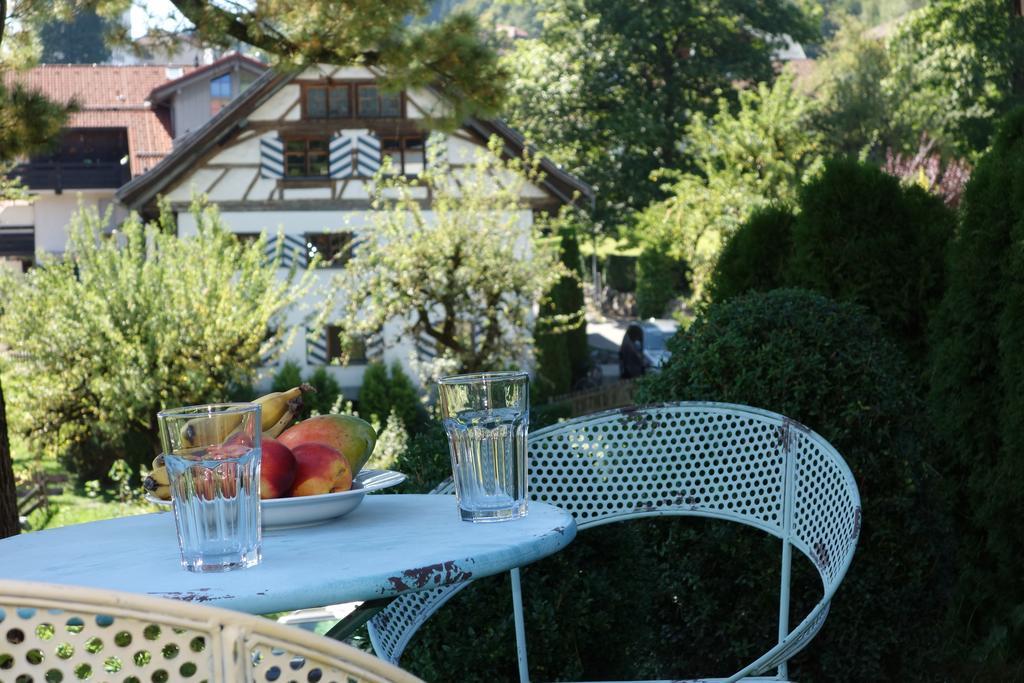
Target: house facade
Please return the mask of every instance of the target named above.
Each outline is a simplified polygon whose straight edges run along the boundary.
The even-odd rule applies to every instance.
[[[332,276],[343,267],[362,231],[372,230],[371,181],[387,156],[394,172],[413,177],[425,169],[428,138],[439,135],[430,130],[430,119],[444,112],[444,96],[430,89],[393,93],[380,88],[376,74],[366,68],[319,65],[298,72],[267,71],[209,121],[183,138],[154,169],[119,188],[115,198],[122,207],[155,214],[157,197],[166,197],[178,219],[178,231],[185,236],[196,229],[188,208],[194,193],[203,194],[219,206],[221,217],[231,231],[248,236],[267,232],[269,252],[283,239],[283,269],[295,263],[303,267],[315,253],[323,258],[317,278],[319,288],[329,287]],[[415,340],[395,339],[396,329],[389,328],[368,339],[343,368],[332,362],[341,355],[336,326],[316,331],[300,329],[280,359],[295,361],[305,372],[324,366],[338,379],[348,397],[356,397],[366,363],[375,360],[409,362],[410,354],[430,355],[431,350]],[[524,139],[498,120],[470,119],[457,129],[435,139],[452,167],[471,163],[495,135],[503,142],[503,156],[518,157],[523,153]],[[553,212],[566,203],[592,197],[592,189],[546,160],[541,160],[542,180],[524,185],[518,222],[527,230],[538,212]],[[304,313],[320,303],[322,289],[313,292],[289,322],[301,326]],[[430,214],[427,190],[420,187],[428,218]]]
[[[235,53],[203,67],[188,65],[43,65],[22,73],[4,75],[8,81],[16,80],[60,103],[75,100],[80,106],[52,148],[23,161],[13,171],[35,196],[32,202],[0,202],[0,264],[24,270],[34,262],[36,252],[64,253],[70,219],[80,203],[97,207],[101,213],[111,208],[115,224],[127,214],[125,208],[113,197],[120,187],[149,171],[171,151],[175,142],[213,117],[222,107],[265,71],[265,65]]]

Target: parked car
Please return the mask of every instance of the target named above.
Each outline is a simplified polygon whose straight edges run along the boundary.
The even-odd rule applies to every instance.
[[[593,360],[605,382],[614,382],[620,378],[619,349],[628,327],[632,324],[640,326],[644,337],[643,348],[646,364],[651,370],[655,371],[667,363],[672,353],[666,349],[667,340],[678,330],[678,323],[671,319],[650,319],[642,321],[612,321],[600,323],[587,323],[588,342]]]
[[[672,319],[656,319],[652,318],[639,323],[643,334],[643,353],[650,369],[659,370],[668,362],[672,355],[667,346],[667,341],[678,331],[678,323]]]

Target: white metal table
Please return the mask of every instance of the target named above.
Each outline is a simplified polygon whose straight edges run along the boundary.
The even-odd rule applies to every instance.
[[[530,563],[558,551],[573,539],[577,530],[572,515],[558,507],[531,501],[528,516],[514,521],[475,524],[461,521],[453,496],[423,495],[369,495],[355,511],[333,521],[303,528],[264,531],[262,563],[251,568],[220,573],[190,573],[181,568],[173,516],[170,512],[140,515],[24,534],[0,541],[0,578],[38,581],[112,589],[209,604],[250,613],[263,614],[347,602],[374,600],[503,572]]]

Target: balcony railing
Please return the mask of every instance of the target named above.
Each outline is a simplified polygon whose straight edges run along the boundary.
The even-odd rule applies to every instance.
[[[16,166],[10,175],[21,177],[22,182],[30,188],[35,190],[50,189],[59,191],[69,189],[117,188],[130,180],[130,172],[128,166],[115,162],[86,163],[42,162],[33,162]]]

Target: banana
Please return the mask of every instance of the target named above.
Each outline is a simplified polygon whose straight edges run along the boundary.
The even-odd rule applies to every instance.
[[[170,483],[166,467],[162,465],[158,467],[155,467],[143,481],[143,488],[148,492],[158,498],[168,501],[171,497]]]
[[[303,384],[283,392],[273,392],[255,399],[254,403],[261,405],[261,430],[269,436],[274,437],[284,429],[302,408],[302,393],[316,391],[313,387],[307,384]],[[272,431],[277,429],[276,434]]]

